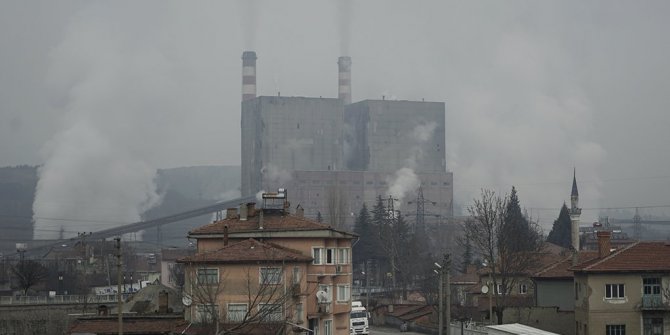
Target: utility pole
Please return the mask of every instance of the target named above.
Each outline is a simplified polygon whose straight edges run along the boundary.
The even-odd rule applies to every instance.
[[[118,328],[118,334],[123,335],[123,304],[121,288],[121,282],[122,278],[121,265],[122,260],[121,247],[121,237],[115,238],[117,251],[117,294]]]
[[[442,263],[434,263],[439,270],[439,296],[438,300],[439,304],[439,324],[438,335],[450,335],[450,281],[449,274],[451,262],[449,254],[445,254]]]

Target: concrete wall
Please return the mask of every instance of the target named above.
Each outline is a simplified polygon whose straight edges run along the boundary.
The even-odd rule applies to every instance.
[[[419,172],[441,172],[446,171],[445,147],[445,104],[440,102],[394,101],[383,100],[366,100],[346,106],[345,115],[345,139],[348,149],[345,153],[345,161],[350,170],[392,172],[404,167],[410,167]]]
[[[568,335],[575,335],[575,317],[574,312],[566,311],[561,311],[554,307],[509,307],[505,309],[503,316],[503,323],[518,323],[559,334]]]
[[[555,280],[538,280],[535,282],[536,286],[536,305],[542,307],[557,307],[562,311],[574,311],[575,302],[574,295],[574,285],[573,280],[569,279],[570,280],[563,280],[559,281]]]
[[[343,168],[342,163],[343,105],[340,99],[292,97],[260,97],[242,103],[242,119],[241,123],[242,139],[242,195],[247,196],[260,189],[271,190],[282,184],[286,178],[290,178],[290,172],[296,170],[339,170]]]
[[[289,195],[292,205],[300,204],[305,210],[305,216],[315,219],[319,211],[327,224],[331,224],[332,220],[329,216],[329,198],[335,194],[344,194],[346,223],[352,225],[355,218],[352,214],[357,215],[364,202],[370,210],[376,203],[378,195],[385,199],[389,196],[388,190],[393,180],[393,172],[353,171],[294,171],[292,180],[288,183]],[[421,182],[425,199],[435,202],[435,205],[429,204],[425,206],[426,212],[440,215],[444,218],[452,217],[453,208],[453,174],[448,172],[441,172],[437,173],[416,173]],[[406,202],[416,200],[416,189],[407,193],[402,203],[396,203],[394,208],[405,213],[416,212],[415,204],[410,205]],[[413,222],[413,217],[407,219]],[[432,219],[428,216],[427,221]]]

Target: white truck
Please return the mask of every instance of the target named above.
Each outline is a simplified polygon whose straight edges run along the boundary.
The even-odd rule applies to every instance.
[[[369,313],[363,305],[361,301],[352,301],[352,304],[350,316],[350,335],[361,334],[369,334]]]

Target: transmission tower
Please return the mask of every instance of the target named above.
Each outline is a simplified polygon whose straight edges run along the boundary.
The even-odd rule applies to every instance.
[[[417,191],[417,197],[415,201],[411,201],[407,204],[416,204],[416,212],[414,213],[415,217],[415,222],[412,228],[416,232],[418,228],[421,231],[425,231],[425,216],[441,217],[439,214],[430,213],[426,213],[425,208],[425,204],[427,203],[435,206],[437,203],[424,198],[422,187],[421,185]]]
[[[642,231],[641,222],[641,218],[639,214],[638,208],[635,209],[635,214],[633,218],[634,237],[637,241],[641,239],[641,229]]]

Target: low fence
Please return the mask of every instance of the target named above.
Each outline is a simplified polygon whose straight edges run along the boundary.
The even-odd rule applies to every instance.
[[[104,303],[109,304],[117,302],[117,294],[111,294],[109,295],[57,295],[52,297],[44,296],[6,296],[0,297],[0,305],[28,305],[51,304],[100,304]],[[131,294],[123,294],[122,298],[125,302]]]

